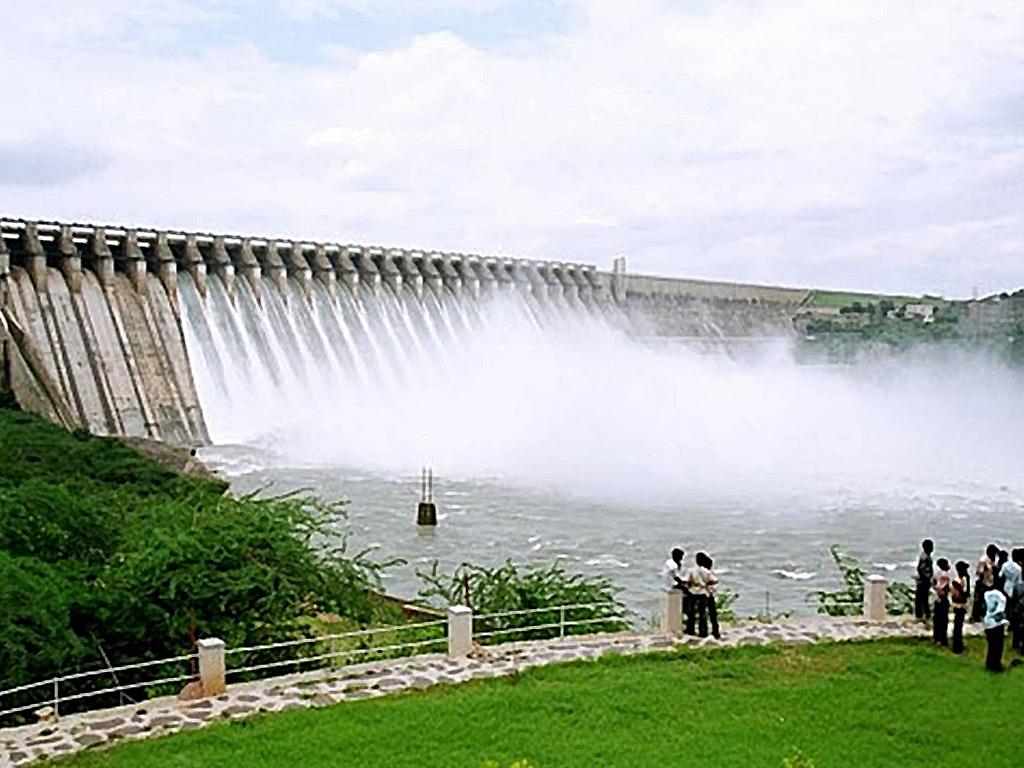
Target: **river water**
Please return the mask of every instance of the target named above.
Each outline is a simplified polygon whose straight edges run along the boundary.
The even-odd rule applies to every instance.
[[[605,575],[621,586],[626,601],[644,615],[656,611],[659,568],[673,545],[711,553],[724,583],[740,594],[739,612],[777,611],[810,612],[812,591],[839,585],[827,551],[832,543],[862,558],[869,570],[907,581],[921,538],[936,538],[938,555],[974,561],[989,540],[1006,546],[1024,540],[1024,373],[983,355],[941,349],[830,366],[800,364],[786,343],[767,341],[738,353],[726,345],[653,344],[630,336],[602,314],[554,304],[545,312],[516,293],[485,302],[443,293],[421,304],[411,293],[332,297],[320,286],[307,299],[294,284],[284,296],[268,283],[259,299],[239,280],[233,300],[213,281],[205,299],[183,282],[183,325],[201,402],[215,445],[201,455],[229,478],[237,491],[307,488],[329,499],[348,499],[353,546],[378,546],[381,558],[404,557],[410,564],[389,570],[386,587],[391,592],[414,597],[419,586],[414,571],[436,557],[444,564],[563,561],[572,569]],[[422,466],[433,467],[440,520],[436,531],[420,531],[414,521]]]
[[[939,555],[974,559],[991,539],[1004,543],[1023,538],[1024,503],[1020,490],[960,483],[922,493],[911,487],[890,487],[873,494],[838,487],[828,494],[777,496],[768,504],[726,498],[636,505],[590,499],[555,489],[531,489],[499,479],[435,475],[435,498],[439,506],[439,524],[433,531],[414,524],[421,483],[418,476],[387,475],[344,467],[289,466],[270,460],[265,452],[246,447],[218,447],[205,450],[201,457],[228,477],[238,492],[269,486],[273,493],[307,487],[330,499],[349,499],[349,522],[354,547],[377,546],[381,558],[399,556],[410,562],[387,571],[387,591],[413,597],[420,585],[414,572],[436,558],[449,568],[463,561],[495,565],[508,557],[517,562],[547,564],[558,558],[573,570],[607,576],[622,588],[625,601],[645,618],[657,612],[658,571],[671,545],[678,543],[692,556],[700,548],[712,553],[724,584],[739,593],[738,609],[742,615],[762,613],[768,599],[771,612],[814,613],[813,590],[837,588],[839,578],[827,552],[831,543],[861,557],[870,570],[904,581],[911,579],[919,539],[926,534],[937,538]]]

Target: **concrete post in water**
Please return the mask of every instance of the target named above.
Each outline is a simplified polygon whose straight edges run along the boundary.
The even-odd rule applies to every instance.
[[[344,247],[336,250],[327,250],[327,256],[331,261],[338,276],[351,293],[355,294],[359,283],[359,273]]]
[[[394,291],[396,295],[400,293],[402,282],[402,276],[390,253],[385,253],[378,249],[371,249],[370,254],[371,260],[375,263],[384,282],[388,286]]]
[[[234,281],[235,275],[234,266],[228,254],[223,236],[215,236],[211,247],[208,253],[208,273],[214,274],[220,278],[229,297],[234,297]]]
[[[592,293],[590,284],[583,273],[583,268],[578,265],[567,265],[565,270],[568,277],[574,282],[579,300],[588,306],[592,303]]]
[[[225,645],[223,640],[216,638],[199,639],[197,644],[198,654],[199,674],[204,696],[217,696],[223,694],[226,689],[226,676]]]
[[[199,249],[197,237],[195,234],[187,234],[185,248],[185,265],[186,269],[192,276],[198,291],[201,296],[205,297],[207,285],[206,284],[207,277],[206,264]]]
[[[413,255],[405,251],[398,250],[392,252],[392,257],[402,275],[403,280],[406,285],[410,286],[418,299],[422,299],[424,287],[424,279],[422,274],[414,261]]]
[[[480,288],[480,292],[484,295],[489,295],[493,293],[497,285],[496,279],[484,260],[476,258],[471,258],[469,262],[470,266],[478,277]]]
[[[871,621],[885,621],[887,617],[886,608],[886,599],[887,583],[885,578],[880,575],[871,575],[866,580],[864,592],[864,617]]]
[[[663,635],[678,636],[682,634],[683,628],[682,617],[683,595],[680,590],[672,588],[663,589],[661,604],[661,631]]]
[[[251,291],[258,301],[260,296],[262,270],[253,250],[250,238],[244,238],[237,249],[233,252],[236,274],[241,274],[243,278],[250,287]]]
[[[145,258],[139,245],[137,231],[129,228],[126,232],[122,245],[122,250],[125,261],[124,270],[136,291],[141,294],[145,294],[148,288],[146,277],[147,272]]]
[[[467,291],[474,297],[479,297],[481,292],[481,288],[479,279],[469,262],[467,257],[458,254],[458,259],[453,259],[452,263],[462,282],[463,290]]]
[[[473,641],[473,613],[470,607],[458,605],[448,607],[448,657],[453,658],[463,658],[471,654]]]
[[[564,292],[562,284],[553,273],[552,265],[545,263],[540,263],[537,267],[537,271],[546,284],[546,295],[552,298],[562,296]]]
[[[26,223],[21,236],[24,267],[37,291],[45,291],[47,282],[47,268],[45,251],[38,234],[37,225],[33,222]]]
[[[348,248],[348,254],[357,268],[359,273],[361,282],[365,285],[369,287],[371,291],[376,292],[380,285],[381,279],[379,271],[377,267],[367,251],[359,247],[354,246]]]
[[[282,295],[286,295],[286,284],[287,276],[284,263],[280,255],[275,241],[267,241],[263,249],[257,252],[258,259],[263,273],[275,284]]]
[[[441,274],[435,265],[434,260],[436,254],[431,254],[413,253],[413,261],[418,264],[424,283],[437,295],[440,291],[443,283]]]
[[[535,263],[528,261],[522,263],[521,268],[530,284],[530,291],[535,300],[541,304],[548,296],[547,282]]]
[[[334,296],[336,288],[337,276],[333,265],[327,255],[325,247],[321,244],[315,244],[312,256],[310,260],[315,278],[325,286],[332,297]]]
[[[444,286],[447,287],[452,294],[457,296],[461,293],[462,281],[458,271],[455,268],[450,254],[431,254],[433,262],[438,271]]]
[[[150,256],[152,264],[152,269],[158,277],[161,283],[171,300],[172,309],[176,312],[178,311],[177,296],[177,266],[174,255],[171,249],[167,232],[157,232],[155,240],[151,247]]]
[[[80,293],[83,279],[81,260],[77,247],[74,242],[72,230],[69,225],[62,225],[56,237],[58,256],[61,270],[64,275],[70,291],[74,293]]]
[[[421,472],[421,500],[418,506],[417,517],[417,524],[420,526],[437,526],[437,513],[436,506],[432,499],[433,487],[433,480],[432,469],[424,468]]]
[[[107,241],[105,230],[101,228],[95,228],[89,237],[89,247],[92,269],[95,273],[101,285],[106,288],[112,286],[115,272],[115,266],[112,252]]]

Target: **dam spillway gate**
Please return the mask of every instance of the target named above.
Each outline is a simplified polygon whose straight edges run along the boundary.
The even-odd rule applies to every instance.
[[[526,320],[538,327],[572,314],[607,319],[640,335],[742,335],[752,331],[786,334],[790,312],[806,294],[788,289],[648,277],[601,271],[587,264],[294,240],[0,218],[0,335],[3,346],[3,382],[23,405],[67,426],[99,434],[138,436],[194,446],[210,440],[194,372],[198,365],[210,377],[239,392],[257,380],[268,386],[293,389],[314,386],[319,378],[401,382],[412,358],[445,349],[463,331],[483,322],[481,306],[492,297],[508,297]]]

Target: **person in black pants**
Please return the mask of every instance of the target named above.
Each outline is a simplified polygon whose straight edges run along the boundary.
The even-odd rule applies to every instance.
[[[690,594],[690,612],[687,616],[686,634],[695,635],[699,631],[700,637],[707,637],[708,631],[707,623],[708,593],[706,578],[707,571],[703,564],[706,556],[703,552],[699,552],[695,558],[695,565],[690,570],[686,581]]]
[[[1021,656],[1024,656],[1024,548],[1015,548],[1011,554],[1011,558],[1021,572],[1023,577],[1013,585],[1012,594],[1007,594],[1008,604],[1012,605],[1013,623],[1011,648],[1019,651]]]
[[[951,580],[949,570],[949,561],[945,558],[939,558],[936,562],[938,569],[933,578],[934,603],[933,636],[935,642],[941,645],[948,645],[949,596]]]
[[[986,614],[983,619],[987,643],[986,668],[991,671],[999,672],[1003,671],[1002,658],[1005,639],[1006,617],[1006,597],[1002,592],[993,588],[988,590],[985,595]]]
[[[970,565],[965,561],[958,561],[956,565],[956,572],[951,581],[951,598],[953,610],[953,626],[952,651],[958,655],[964,652],[963,632],[964,624],[970,599]]]
[[[932,553],[935,545],[931,539],[925,539],[922,543],[922,547],[917,564],[916,573],[915,606],[915,618],[924,620],[930,617],[930,593],[932,584],[933,570]]]
[[[710,623],[712,636],[717,639],[721,637],[718,620],[717,613],[716,595],[718,586],[718,579],[713,570],[713,559],[709,556],[703,554],[704,567],[706,571],[705,578],[708,595],[707,600],[708,616]]]

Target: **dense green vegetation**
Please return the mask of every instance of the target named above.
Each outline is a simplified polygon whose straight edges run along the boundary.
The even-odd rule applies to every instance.
[[[0,408],[0,606],[0,690],[70,672],[105,667],[105,656],[115,664],[176,656],[191,652],[200,636],[218,636],[230,645],[267,643],[310,633],[310,616],[325,610],[361,623],[393,619],[401,612],[373,598],[379,566],[361,554],[346,554],[346,540],[331,530],[344,509],[302,494],[267,499],[231,497],[217,481],[176,475],[115,440],[67,432],[32,415]],[[35,700],[4,697],[2,709]]]
[[[344,530],[344,506],[301,493],[268,498],[230,496],[220,481],[174,474],[119,441],[66,431],[7,404],[0,408],[0,607],[0,690],[65,674],[192,653],[199,638],[216,636],[234,648],[406,622],[402,608],[379,597],[380,571],[390,564],[371,561],[365,552],[350,553]],[[605,579],[570,574],[561,565],[521,568],[509,563],[494,570],[465,565],[446,578],[435,569],[424,575],[424,595],[443,604],[464,602],[467,593],[478,614],[578,603],[608,603],[606,607],[573,612],[565,618],[602,620],[567,632],[623,629],[625,624],[616,589]],[[345,652],[335,663],[369,659],[373,649],[413,641],[444,640],[441,627],[380,631],[354,638],[334,639],[295,648],[248,653],[232,658],[235,667],[302,657]],[[118,675],[120,685],[175,676],[191,671],[180,665]],[[558,611],[495,620],[491,629],[558,623]],[[0,710],[38,702],[50,693],[44,689],[3,697]],[[62,687],[62,696],[115,685],[112,675]],[[558,636],[558,626],[513,636],[518,639]],[[86,703],[92,707],[117,703],[119,699],[105,695]],[[177,689],[135,690],[133,699]]]
[[[1023,668],[996,677],[983,671],[983,643],[972,639],[965,656],[956,656],[925,641],[889,641],[784,647],[772,646],[722,650],[695,650],[550,666],[512,677],[309,710],[287,712],[151,741],[131,743],[103,752],[84,753],[58,764],[71,768],[165,768],[175,766],[271,768],[357,765],[366,768],[479,768],[489,762],[506,767],[517,762],[539,768],[629,768],[670,764],[778,768],[782,765],[823,768],[987,766],[1001,768],[1020,765],[1020,740],[1010,715],[1024,707]]]
[[[843,588],[835,591],[817,591],[818,613],[833,616],[860,616],[864,608],[865,570],[858,559],[840,551],[838,545],[831,545],[830,554],[843,582]],[[889,582],[886,589],[886,613],[893,616],[913,614],[914,602],[914,589],[913,585],[897,582]]]
[[[429,570],[417,572],[424,585],[420,595],[427,599],[438,599],[444,604],[463,604],[471,606],[476,616],[515,611],[515,615],[498,617],[480,622],[480,632],[503,632],[496,639],[503,640],[541,639],[559,635],[561,622],[568,622],[564,634],[621,631],[629,626],[624,605],[617,598],[618,589],[607,578],[570,573],[558,564],[547,566],[521,566],[509,561],[498,567],[490,568],[464,563],[448,574],[440,572],[438,562],[434,561]],[[542,611],[546,606],[594,606],[564,611]],[[511,633],[514,628],[543,627]],[[588,621],[582,625],[571,624],[579,620]]]
[[[917,299],[836,293],[811,295],[796,319],[796,326],[803,335],[798,351],[805,361],[847,361],[868,353],[900,352],[933,345],[986,352],[1013,364],[1024,364],[1024,291],[978,301],[951,301],[928,296]]]
[[[842,307],[849,306],[855,303],[866,304],[886,301],[904,304],[922,301],[919,297],[888,295],[853,292],[833,291],[826,291],[818,290],[812,292],[805,302],[808,307]]]

